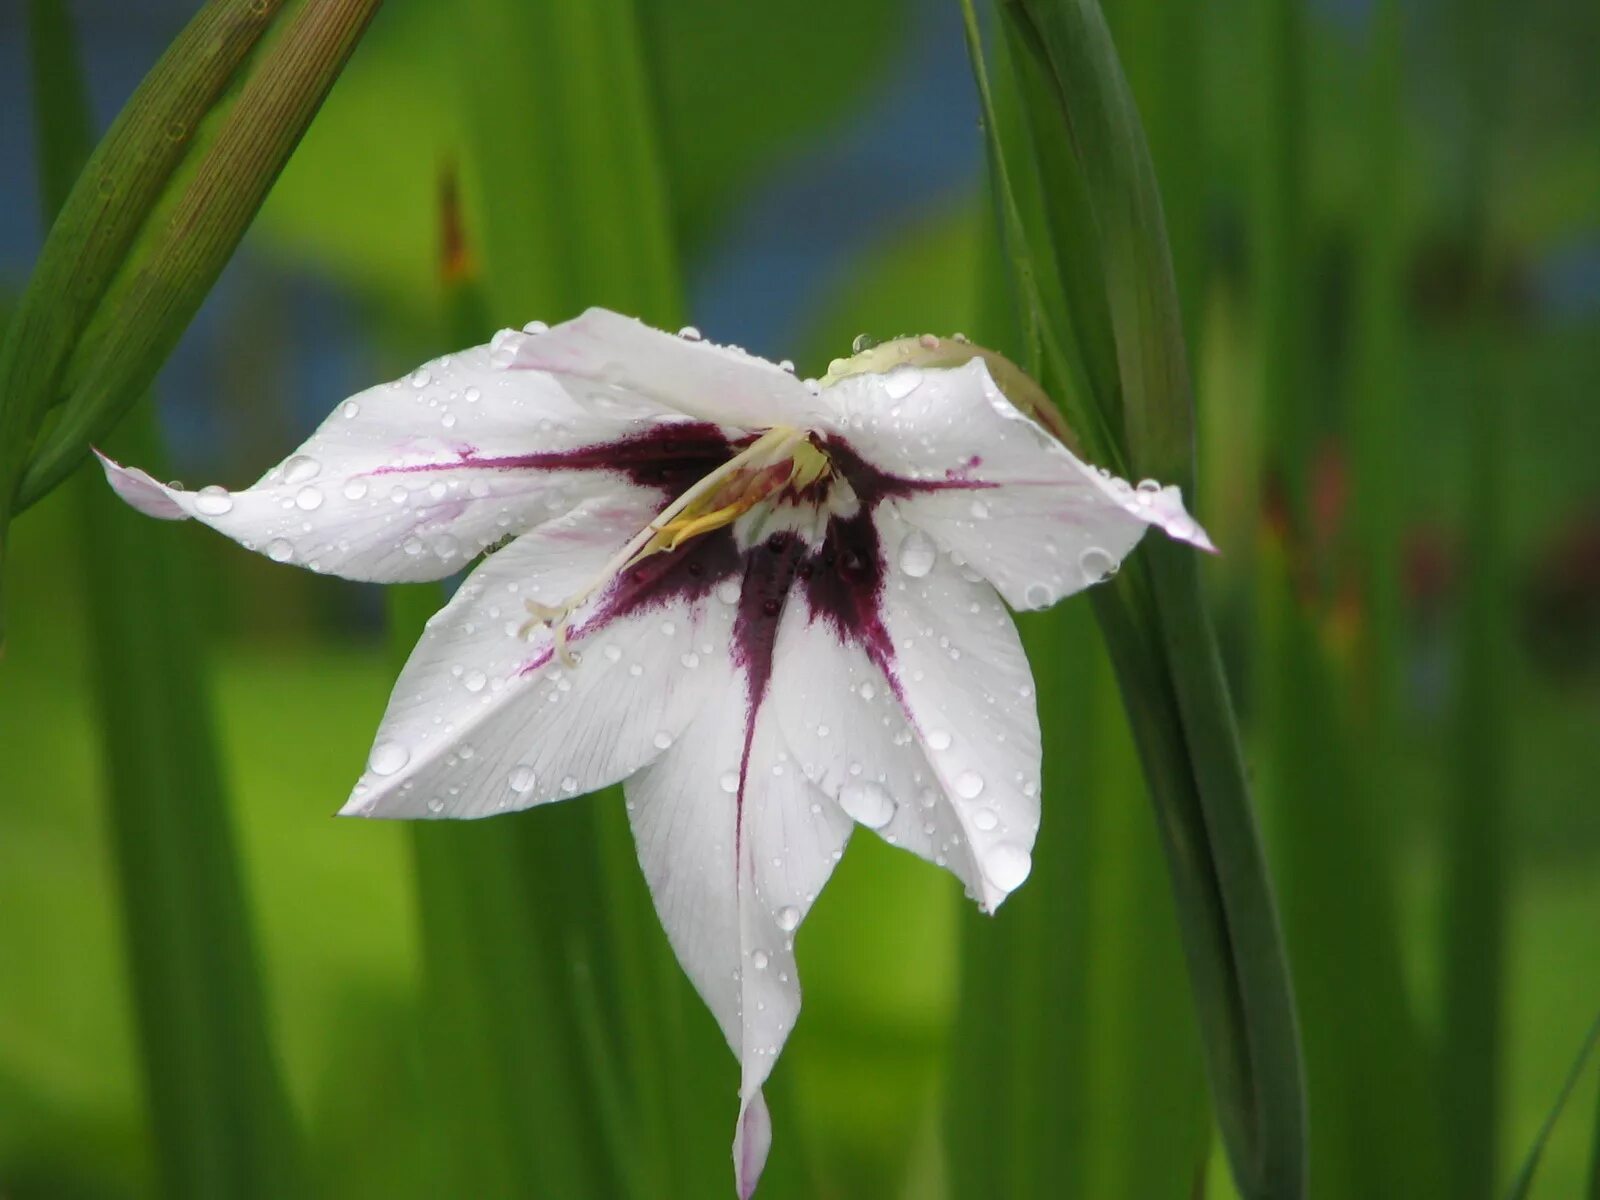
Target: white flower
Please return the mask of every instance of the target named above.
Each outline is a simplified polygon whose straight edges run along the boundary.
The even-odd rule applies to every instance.
[[[346,814],[396,818],[479,817],[572,797],[623,781],[640,860],[671,943],[743,1065],[734,1167],[741,1197],[753,1190],[771,1137],[760,1089],[800,1010],[794,936],[857,824],[955,873],[988,911],[1027,877],[1039,816],[1040,738],[1030,671],[1006,607],[1039,609],[1110,575],[1152,522],[1179,539],[1209,546],[1173,488],[1135,487],[1084,464],[1001,395],[980,359],[950,370],[904,366],[819,387],[741,351],[662,333],[601,309],[554,328],[512,332],[344,401],[302,448],[246,491],[183,491],[106,460],[109,482],[132,505],[158,518],[195,518],[271,558],[367,581],[433,580],[461,569],[495,545],[428,627],[400,677]]]

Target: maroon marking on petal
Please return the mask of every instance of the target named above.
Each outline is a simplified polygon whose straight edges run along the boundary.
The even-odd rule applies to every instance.
[[[366,474],[382,475],[469,469],[505,471],[545,470],[550,471],[602,470],[620,474],[638,486],[655,487],[676,496],[735,455],[740,444],[729,441],[717,426],[708,423],[682,422],[657,425],[618,439],[565,450],[480,458],[472,446],[461,447],[456,461],[379,467]]]
[[[970,479],[959,476],[960,470],[974,467],[982,460],[974,457],[965,468],[959,468],[942,479],[910,479],[887,472],[865,460],[844,440],[831,435],[820,438],[820,443],[836,472],[848,481],[865,508],[871,508],[884,499],[901,498],[924,493],[952,490],[979,490],[999,487],[998,482]]]

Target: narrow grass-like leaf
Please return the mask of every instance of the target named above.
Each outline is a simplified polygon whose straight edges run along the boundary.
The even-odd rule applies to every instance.
[[[76,486],[91,652],[117,883],[144,1070],[146,1099],[163,1194],[180,1198],[305,1195],[301,1151],[274,1060],[252,933],[209,714],[209,698],[192,630],[194,597],[179,547],[117,500],[94,472],[84,474]],[[33,0],[29,12],[37,135],[46,216],[60,207],[89,143],[86,95],[73,32],[62,0]],[[125,431],[123,451],[157,465],[163,457],[149,409]]]
[[[1591,1053],[1600,1041],[1600,1014],[1590,1027],[1571,1065],[1553,1104],[1542,1123],[1507,1194],[1507,1200],[1525,1200],[1530,1193],[1544,1149],[1576,1086]],[[1591,1197],[1600,1194],[1600,1147],[1600,1137],[1596,1138],[1595,1168],[1589,1189]],[[1597,1111],[1597,1122],[1600,1122],[1600,1111]]]
[[[299,6],[250,71],[211,142],[175,197],[162,197],[132,255],[101,296],[87,323],[73,327],[78,336],[61,380],[66,390],[57,421],[41,436],[28,461],[17,499],[18,511],[40,498],[69,473],[95,440],[102,439],[154,377],[215,282],[382,0],[320,0]],[[194,128],[175,120],[167,129],[145,131],[144,138],[187,139]],[[71,254],[76,243],[65,238],[47,247],[46,255]],[[8,496],[15,477],[0,472],[0,485]],[[31,439],[32,429],[22,426],[19,435]],[[81,186],[96,186],[92,172]]]
[[[1158,542],[1143,547],[1113,587],[1096,589],[1095,606],[1112,654],[1166,844],[1218,1119],[1240,1189],[1248,1196],[1298,1196],[1304,1193],[1306,1166],[1303,1084],[1288,968],[1255,824],[1230,703],[1192,552]],[[1131,469],[1193,490],[1193,420],[1182,325],[1154,174],[1135,108],[1098,5],[1089,0],[1004,0],[1003,11],[1048,87],[1059,137],[1034,139],[1039,157],[1072,155],[1089,201],[1105,298],[1115,338],[1124,444]]]
[[[1021,628],[1036,682],[1044,744],[1043,820],[1030,883],[993,920],[971,911],[964,916],[961,1003],[954,1032],[946,1112],[952,1196],[965,1200],[1086,1195],[1110,1198],[1184,1194],[1204,1156],[1209,1130],[1198,1042],[1181,984],[1183,966],[1157,838],[1142,803],[1137,760],[1116,712],[1114,685],[1086,608],[1067,606],[1025,619]],[[1006,295],[1008,267],[1014,286],[1017,258],[996,239],[982,263],[979,317],[972,325],[981,343],[1024,354],[1027,331],[1012,318],[1026,298]],[[996,205],[1006,203],[999,175],[992,177]],[[1148,1152],[1153,1142],[1172,1149],[1159,1155]]]
[[[283,7],[283,0],[248,5],[244,0],[213,0],[195,16],[148,75],[85,166],[75,189],[60,205],[38,263],[0,346],[0,547],[14,491],[31,452],[39,422],[63,394],[63,376],[87,325],[148,219],[155,204],[192,147],[192,131],[233,82]],[[50,18],[48,5],[29,10],[39,21],[34,43],[42,48],[62,41],[60,18]],[[58,186],[70,157],[52,149],[41,165],[46,184]],[[71,109],[61,105],[59,80],[49,80],[51,112],[66,120]],[[81,99],[64,101],[84,115]]]

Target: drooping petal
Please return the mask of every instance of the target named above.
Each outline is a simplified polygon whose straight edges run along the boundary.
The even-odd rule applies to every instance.
[[[1186,512],[1177,489],[1146,482],[1136,487],[1087,465],[1003,396],[979,359],[953,369],[898,368],[886,374],[851,376],[823,392],[833,409],[831,428],[875,472],[878,492],[894,501],[918,535],[893,550],[911,564],[926,560],[930,541],[960,556],[995,585],[1013,608],[1043,608],[1112,574],[1150,524],[1203,549],[1213,548],[1203,530]]]
[[[342,402],[305,444],[249,488],[231,493],[217,486],[190,491],[160,484],[144,472],[101,458],[111,484],[126,501],[150,515],[168,519],[194,518],[271,558],[357,579],[389,582],[440,578],[459,569],[490,544],[564,514],[586,499],[613,493],[646,492],[659,503],[729,457],[726,438],[714,427],[687,419],[647,398],[618,391],[599,394],[582,379],[573,383],[543,372],[507,370],[495,363],[505,356],[486,345],[435,360],[401,380],[370,389]]]
[[[735,348],[658,331],[634,319],[600,308],[592,308],[576,318],[538,334],[515,339],[512,366],[558,373],[574,390],[586,383],[594,396],[635,395],[648,397],[667,407],[700,420],[752,430],[784,425],[808,429],[826,413],[822,401],[790,372],[769,361]]]
[[[1039,735],[1030,674],[1009,615],[988,584],[963,577],[946,553],[912,576],[885,562],[858,581],[864,593],[853,607],[831,597],[817,574],[795,595],[778,636],[774,685],[767,706],[800,770],[856,820],[885,839],[952,871],[983,906],[992,911],[1018,882],[1003,869],[1008,850],[1000,850],[998,878],[984,869],[1003,840],[1030,851],[1038,820]],[[887,507],[876,514],[875,528],[890,546],[907,528]],[[838,554],[883,555],[873,544],[841,542]]]
[[[944,827],[908,818],[888,827],[900,843],[931,860],[951,866],[987,911],[993,911],[1028,875],[1040,817],[1041,740],[1032,674],[1012,618],[992,586],[969,568],[958,567],[948,554],[940,554],[927,572],[915,575],[892,569],[885,580],[882,620],[889,651],[880,659],[896,699],[952,811],[962,854],[951,845]],[[906,535],[907,526],[887,510],[879,515],[879,527],[889,544]]]
[[[722,694],[705,705],[676,744],[624,785],[639,856],[659,914],[681,963],[717,1020],[741,1064],[740,1109],[733,1145],[739,1195],[749,1196],[764,1161],[770,1131],[760,1090],[799,1014],[800,992],[794,954],[794,935],[843,851],[852,824],[835,802],[810,783],[785,749],[762,699],[752,699],[743,668],[728,670]]]
[[[396,684],[369,759],[344,814],[390,818],[480,817],[586,793],[619,781],[652,760],[677,738],[705,699],[719,662],[726,662],[732,608],[710,593],[718,572],[706,570],[704,556],[718,549],[707,540],[662,563],[648,588],[629,575],[574,612],[566,642],[572,661],[565,661],[550,629],[533,619],[527,603],[548,611],[588,587],[650,515],[649,506],[592,500],[567,516],[540,526],[491,556],[470,576],[427,628]]]

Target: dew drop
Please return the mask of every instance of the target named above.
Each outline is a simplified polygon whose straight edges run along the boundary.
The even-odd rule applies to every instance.
[[[1009,843],[1000,843],[992,848],[983,859],[983,871],[997,887],[1008,892],[1021,885],[1031,872],[1031,855],[1022,847]]]
[[[369,757],[369,768],[375,775],[384,776],[392,775],[404,767],[409,760],[409,751],[398,742],[378,742],[373,748]]]
[[[882,785],[873,781],[859,781],[853,780],[842,787],[839,794],[840,805],[849,816],[868,828],[880,829],[889,823],[894,813],[894,799]]]
[[[1100,547],[1092,546],[1085,549],[1079,557],[1079,565],[1088,581],[1096,583],[1111,578],[1116,572],[1117,564],[1107,551]]]
[[[987,832],[994,830],[998,825],[998,816],[992,808],[982,807],[973,812],[971,820],[974,827],[980,831]]]
[[[347,400],[342,404],[341,409],[342,415],[347,419],[353,419],[360,414],[360,404],[354,400]]]
[[[568,776],[563,779],[561,784],[563,791],[570,793],[576,792],[578,788],[578,782],[576,778],[572,776]]]
[[[410,377],[411,385],[415,388],[420,389],[425,387],[432,382],[432,377],[430,372],[425,368],[419,368],[414,371]]]
[[[314,458],[304,455],[294,455],[286,461],[283,468],[284,483],[292,485],[305,483],[317,476],[321,469],[321,464]]]
[[[875,698],[877,693],[874,684],[869,681],[861,684],[859,689],[859,693],[863,699],[870,701]]]
[[[898,401],[909,395],[919,387],[923,380],[923,373],[918,367],[903,364],[891,370],[882,377],[882,384],[885,394],[892,400]]]
[[[730,771],[722,773],[719,782],[721,788],[725,793],[732,794],[736,793],[738,789],[738,776],[735,772]]]
[[[691,325],[687,325],[678,330],[678,335],[686,340],[693,341],[698,341],[702,340],[703,335],[697,327]]]
[[[233,499],[227,490],[217,485],[210,485],[200,489],[196,494],[194,503],[197,512],[203,515],[216,516],[229,512],[233,506]]]
[[[308,486],[300,489],[295,498],[296,505],[303,511],[313,511],[323,503],[323,493],[318,487]]]
[[[1055,600],[1055,594],[1052,588],[1043,582],[1036,582],[1029,585],[1025,590],[1024,601],[1029,608],[1038,609],[1049,607]]]
[[[513,768],[508,777],[508,784],[513,791],[519,794],[525,794],[534,787],[537,777],[533,768],[525,764],[520,764]]]
[[[933,729],[926,735],[926,742],[929,748],[939,752],[949,748],[952,742],[951,736],[947,731],[940,729]]]
[[[459,541],[451,534],[441,534],[431,542],[431,547],[435,555],[442,559],[448,559],[455,556],[459,550]]]
[[[955,782],[955,788],[959,796],[968,800],[975,799],[983,790],[985,785],[982,776],[971,770],[961,773]]]
[[[672,744],[673,740],[671,735],[664,731],[658,731],[654,736],[652,740],[654,747],[660,750],[667,750]]]
[[[738,603],[741,593],[741,588],[738,581],[730,578],[719,583],[716,589],[716,594],[719,600],[726,604],[733,605]]]
[[[287,539],[278,538],[271,541],[267,548],[268,557],[274,561],[280,563],[289,561],[293,554],[293,547]]]
[[[751,957],[752,965],[758,970],[764,970],[768,967],[770,960],[768,953],[763,950],[757,949],[752,952]]]
[[[463,678],[463,686],[470,692],[476,693],[482,690],[488,681],[485,673],[479,670],[473,670],[466,673]]]
[[[985,502],[974,499],[969,508],[969,512],[973,518],[981,520],[989,518],[990,512],[989,508]]]
[[[786,932],[792,932],[797,928],[801,918],[799,908],[792,906],[784,906],[776,915],[776,920],[779,928]]]
[[[444,808],[444,802],[442,798],[435,796],[428,800],[426,806],[430,813],[438,814],[442,812]]]
[[[1139,481],[1136,487],[1137,492],[1148,495],[1161,492],[1161,484],[1155,479],[1147,478]]]
[[[352,478],[343,486],[342,493],[346,499],[354,501],[364,498],[368,492],[368,483],[362,478]]]
[[[913,529],[903,539],[900,546],[897,560],[900,568],[905,574],[914,578],[921,578],[929,574],[935,564],[937,557],[937,548],[929,535],[920,529]]]

